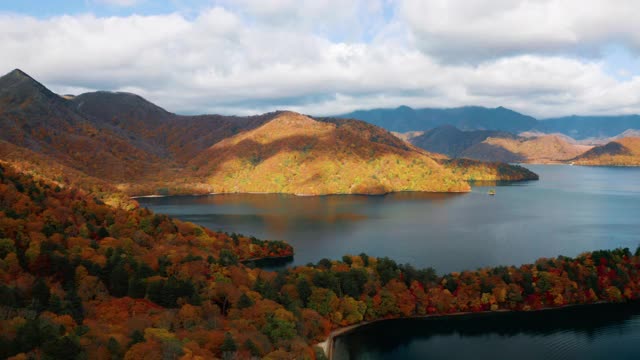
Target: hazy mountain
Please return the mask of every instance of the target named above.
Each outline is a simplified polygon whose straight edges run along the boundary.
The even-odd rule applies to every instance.
[[[414,109],[404,106],[393,109],[383,109],[361,110],[338,116],[342,118],[351,118],[365,121],[384,128],[390,131],[401,132],[428,130],[443,125],[452,125],[463,130],[496,130],[512,132],[519,132],[532,129],[537,125],[537,121],[532,117],[501,107],[491,109],[483,107],[473,106],[445,109],[426,108],[422,109]]]
[[[628,137],[613,141],[608,143],[594,148],[577,157],[573,160],[575,164],[584,165],[620,166],[640,166],[640,137]]]
[[[564,134],[578,140],[588,139],[594,142],[612,137],[631,129],[640,130],[640,115],[602,116],[571,116],[541,120],[501,107],[493,109],[475,106],[445,109],[435,109],[431,108],[415,109],[406,106],[402,106],[394,109],[383,109],[361,110],[338,116],[344,118],[350,118],[362,120],[395,132],[404,133],[415,131],[425,131],[444,125],[451,125],[463,130],[490,130],[517,133],[529,131],[535,131],[550,134]]]
[[[535,129],[548,133],[559,132],[570,136],[576,139],[595,138],[606,138],[615,136],[624,132],[630,129],[640,130],[640,115],[623,115],[619,116],[575,116],[556,118],[539,121]]]

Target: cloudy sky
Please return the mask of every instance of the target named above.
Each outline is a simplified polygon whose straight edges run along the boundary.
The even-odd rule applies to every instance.
[[[95,90],[132,91],[175,113],[253,114],[278,109],[289,109],[316,115],[338,114],[358,109],[407,105],[414,107],[451,107],[464,105],[505,106],[540,118],[576,114],[613,114],[640,113],[640,2],[636,0],[227,0],[205,1],[183,0],[1,0],[0,7],[0,70],[3,74],[15,68],[22,69],[58,93],[78,93]]]

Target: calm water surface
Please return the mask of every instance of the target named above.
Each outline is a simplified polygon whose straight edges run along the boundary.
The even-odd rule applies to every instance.
[[[177,197],[140,199],[140,203],[156,211],[201,224],[212,229],[251,235],[264,239],[286,240],[295,247],[294,265],[317,261],[324,257],[338,259],[343,255],[365,253],[375,256],[387,256],[401,263],[410,263],[419,267],[431,266],[441,273],[488,266],[529,263],[541,257],[551,257],[559,255],[574,256],[584,251],[622,247],[637,248],[640,240],[640,168],[607,168],[549,165],[526,165],[541,176],[541,180],[496,187],[497,196],[487,196],[488,186],[476,186],[470,194],[453,194],[400,193],[383,196],[357,196],[345,195],[314,197],[298,197],[290,195],[233,194],[198,197]]]
[[[532,313],[486,314],[470,317],[452,317],[436,319],[410,319],[387,321],[360,328],[335,340],[335,360],[414,359],[468,359],[517,360],[540,359],[548,360],[559,359],[640,359],[640,306],[635,305],[605,305]]]

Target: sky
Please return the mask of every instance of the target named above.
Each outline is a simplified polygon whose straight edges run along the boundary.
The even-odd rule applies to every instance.
[[[169,111],[184,114],[216,113],[246,115],[286,109],[314,115],[335,115],[359,109],[384,108],[406,105],[414,107],[503,106],[540,118],[562,116],[640,113],[640,1],[634,0],[215,0],[207,1],[185,0],[1,0],[0,11],[0,74],[19,68],[59,94],[75,94],[99,90],[135,92]]]

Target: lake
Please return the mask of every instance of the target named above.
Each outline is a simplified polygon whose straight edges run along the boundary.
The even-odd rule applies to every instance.
[[[640,243],[640,168],[586,167],[558,165],[525,165],[539,175],[541,180],[492,186],[474,186],[472,192],[464,194],[396,193],[383,196],[342,195],[311,197],[275,194],[232,194],[138,199],[141,205],[162,213],[203,225],[211,229],[252,235],[262,239],[286,240],[295,248],[295,256],[292,265],[316,262],[322,258],[338,259],[343,255],[365,253],[374,256],[387,256],[400,263],[409,263],[418,267],[434,267],[440,274],[486,266],[530,263],[541,257],[574,256],[585,251],[623,247],[636,248]],[[486,194],[491,189],[496,189],[496,196]]]
[[[640,304],[612,305],[594,305],[567,309],[528,313],[481,314],[470,316],[460,316],[431,319],[405,319],[380,322],[359,328],[355,331],[336,338],[333,357],[338,360],[411,359],[493,359],[518,360],[535,359],[640,359]]]

